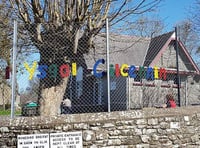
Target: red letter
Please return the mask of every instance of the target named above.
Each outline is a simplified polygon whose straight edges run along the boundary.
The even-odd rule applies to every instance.
[[[5,78],[8,79],[10,78],[10,67],[8,65],[6,68],[5,74]]]
[[[115,73],[116,77],[119,77],[120,75],[120,71],[119,64],[115,64]]]
[[[159,76],[160,80],[162,77],[165,81],[166,79],[166,70],[164,68],[160,68],[159,71]]]
[[[62,78],[67,77],[70,75],[70,70],[69,65],[65,64],[63,64],[62,66],[61,64],[59,71]]]

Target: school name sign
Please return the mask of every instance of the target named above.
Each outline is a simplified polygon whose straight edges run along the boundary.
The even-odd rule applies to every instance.
[[[135,78],[138,76],[143,79],[144,75],[146,79],[150,80],[159,79],[166,80],[166,72],[165,68],[158,68],[157,66],[153,67],[144,68],[143,66],[140,66],[138,70],[135,65],[122,64],[121,66],[118,64],[112,65],[114,64],[110,64],[109,70],[111,78],[112,77],[121,77],[119,76],[126,77]],[[26,61],[24,64],[25,69],[28,71],[29,75],[29,80],[33,80],[32,79],[37,69],[38,71],[37,77],[40,79],[43,79],[47,77],[55,78],[59,75],[63,78],[67,77],[71,76],[69,75],[76,76],[77,74],[77,64],[75,63],[70,64],[72,65],[67,64],[63,64],[60,66],[56,65],[58,64],[44,65],[38,65],[38,64],[35,60],[32,65],[31,67]],[[105,64],[105,60],[104,59],[101,59],[97,60],[93,67],[93,75],[98,78],[101,78],[106,75],[106,71],[101,70],[103,71],[98,70],[98,68],[101,64]]]

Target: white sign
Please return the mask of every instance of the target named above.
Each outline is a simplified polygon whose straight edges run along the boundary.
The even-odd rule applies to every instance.
[[[17,148],[49,148],[49,134],[33,134],[29,135],[18,135],[17,138]]]
[[[50,142],[51,148],[80,148],[84,147],[82,145],[82,132],[67,132],[65,133],[51,133],[50,136]]]
[[[180,126],[179,122],[170,122],[170,128],[176,129],[180,128]]]

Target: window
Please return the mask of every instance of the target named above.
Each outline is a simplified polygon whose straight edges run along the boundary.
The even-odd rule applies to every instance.
[[[103,85],[102,80],[103,79],[97,79],[93,86],[93,103],[94,105],[98,104],[96,105],[101,105],[102,103],[103,89],[102,83]]]
[[[83,68],[81,67],[79,67],[77,71],[76,82],[76,90],[77,98],[79,99],[82,94],[83,90]]]

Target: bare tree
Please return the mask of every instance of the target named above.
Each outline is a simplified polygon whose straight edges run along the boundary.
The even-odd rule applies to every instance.
[[[149,37],[151,38],[161,34],[164,28],[164,25],[162,20],[158,18],[154,17],[153,18],[149,18],[144,16],[142,16],[138,18],[135,23],[133,23],[129,25],[128,26],[133,29],[129,29],[133,31],[132,35],[133,34],[134,34],[138,35],[142,37]]]
[[[12,43],[11,36],[11,29],[12,31],[11,23],[12,23],[10,18],[12,14],[11,12],[11,8],[8,7],[8,4],[6,0],[1,0],[0,3],[0,58],[5,60],[7,64],[10,64],[10,57],[11,41]]]
[[[200,33],[200,14],[199,16],[200,12],[200,0],[195,0],[192,4],[190,8],[188,9],[189,19],[185,21],[185,27],[189,25],[189,30],[190,30],[189,32],[188,39],[186,43],[187,46],[188,42],[190,44],[192,43],[195,48],[191,48],[192,50],[192,54],[194,58],[195,58],[198,65],[200,68],[200,62],[199,58],[200,54],[200,47],[199,43]]]
[[[200,14],[199,16],[200,10],[200,0],[195,0],[194,4],[193,2],[191,8],[189,10],[190,21],[191,21],[194,28],[196,32],[200,33]]]
[[[24,22],[26,30],[27,30],[35,47],[39,50],[40,56],[40,64],[47,64],[45,65],[55,64],[60,65],[67,62],[70,63],[75,62],[85,68],[87,68],[86,63],[85,65],[83,54],[88,53],[93,46],[93,37],[98,34],[105,25],[106,18],[110,19],[110,25],[115,25],[121,21],[126,19],[134,15],[150,11],[157,6],[160,0],[148,0],[150,1],[142,0],[137,1],[131,0],[65,0],[67,1],[59,0],[10,0],[13,7],[18,12],[20,19]],[[68,79],[67,77],[61,78],[63,77],[49,77],[45,79],[41,79],[40,84],[41,95],[40,96],[40,109],[41,115],[54,115],[58,113],[58,109],[62,100],[67,85]]]
[[[6,79],[5,75],[5,71],[6,67],[10,67],[10,53],[12,40],[11,37],[12,33],[11,29],[12,31],[11,23],[12,25],[11,17],[12,13],[11,8],[8,7],[9,3],[5,0],[0,0],[0,94],[1,98],[0,99],[3,99],[3,109],[7,109],[5,107],[9,102],[11,89]]]
[[[198,47],[198,42],[199,38],[197,33],[194,31],[192,23],[190,20],[184,20],[182,21],[176,25],[178,28],[178,35],[183,44],[185,45],[189,53],[192,55],[196,54],[197,51],[196,51]]]

